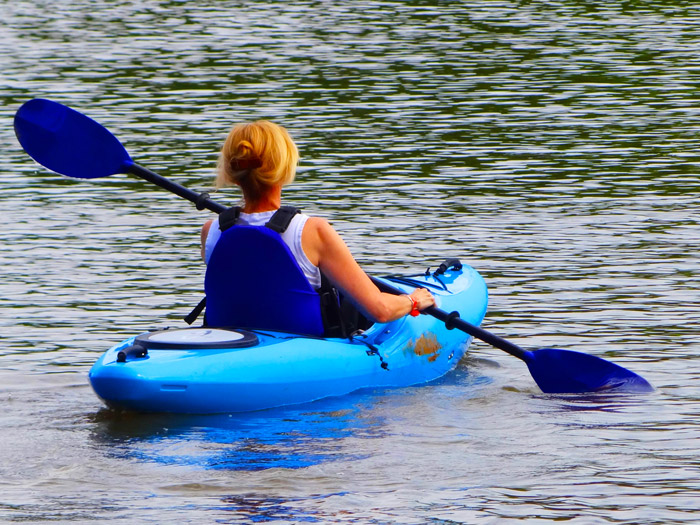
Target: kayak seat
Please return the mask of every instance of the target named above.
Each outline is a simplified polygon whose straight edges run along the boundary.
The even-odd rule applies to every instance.
[[[206,324],[212,327],[233,327],[281,331],[323,337],[325,332],[321,308],[321,297],[308,281],[289,248],[278,233],[267,227],[238,225],[224,230],[212,253],[206,270],[204,287],[207,301]]]

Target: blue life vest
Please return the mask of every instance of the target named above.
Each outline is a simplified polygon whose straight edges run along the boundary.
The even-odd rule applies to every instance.
[[[265,226],[235,225],[241,210],[237,207],[228,209],[220,215],[219,222],[222,233],[211,255],[205,275],[206,313],[206,325],[214,327],[233,327],[270,330],[317,336],[328,335],[328,329],[324,324],[322,296],[312,287],[280,233],[284,232],[294,216],[301,210],[288,206],[282,206]],[[337,311],[337,294],[334,299]]]

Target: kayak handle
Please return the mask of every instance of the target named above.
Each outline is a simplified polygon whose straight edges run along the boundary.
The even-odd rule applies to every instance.
[[[433,274],[433,276],[438,276],[443,274],[451,268],[456,271],[460,271],[463,266],[459,259],[455,258],[448,258],[441,264]]]
[[[128,357],[142,358],[147,356],[148,353],[146,348],[139,344],[133,344],[119,351],[117,355],[117,362],[124,363],[126,362]]]

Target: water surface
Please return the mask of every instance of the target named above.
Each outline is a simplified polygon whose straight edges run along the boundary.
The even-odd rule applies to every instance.
[[[165,522],[473,523],[477,522],[690,523],[698,511],[699,364],[697,224],[699,9],[682,2],[629,2],[599,6],[584,2],[253,2],[0,2],[0,119],[1,308],[0,389],[0,521]],[[523,363],[478,341],[454,373],[425,387],[365,392],[303,406],[245,415],[198,417],[116,414],[104,409],[87,384],[88,368],[106,348],[130,334],[165,325],[177,326],[201,296],[203,268],[198,255],[198,228],[209,215],[161,189],[123,175],[88,182],[64,179],[36,165],[17,145],[11,119],[22,102],[36,96],[52,98],[90,115],[111,130],[139,163],[198,191],[210,190],[218,148],[233,122],[269,117],[289,128],[303,155],[297,180],[285,200],[330,220],[369,273],[416,272],[455,256],[482,272],[491,293],[485,328],[528,348],[553,346],[595,354],[642,373],[658,390],[643,396],[555,396],[540,394]],[[233,205],[240,197],[230,189],[213,194],[216,200]]]

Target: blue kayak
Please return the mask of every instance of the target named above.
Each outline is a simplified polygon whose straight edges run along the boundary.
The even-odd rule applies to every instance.
[[[279,332],[213,328],[179,328],[154,331],[129,338],[106,351],[90,370],[89,378],[94,391],[109,407],[134,411],[203,414],[245,412],[314,401],[323,398],[343,395],[359,389],[410,386],[432,381],[452,370],[466,353],[471,337],[460,330],[448,330],[443,322],[429,315],[407,316],[386,324],[376,323],[363,332],[346,339],[311,337]],[[458,311],[463,320],[478,326],[484,318],[487,305],[487,288],[481,276],[473,269],[465,265],[459,270],[451,269],[440,275],[384,279],[395,287],[408,292],[419,286],[428,288],[436,297],[438,307],[448,311]]]

